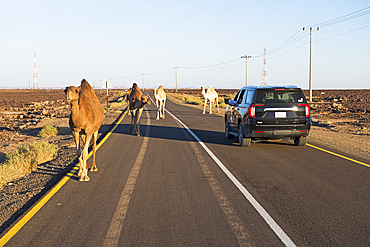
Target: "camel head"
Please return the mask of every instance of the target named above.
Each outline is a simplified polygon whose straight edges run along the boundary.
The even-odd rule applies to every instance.
[[[64,91],[66,95],[66,98],[68,102],[73,102],[71,101],[78,100],[79,98],[80,88],[75,86],[68,86],[70,87],[66,87]]]
[[[201,87],[202,91],[202,95],[205,95],[206,94],[205,89],[205,87],[203,86]]]

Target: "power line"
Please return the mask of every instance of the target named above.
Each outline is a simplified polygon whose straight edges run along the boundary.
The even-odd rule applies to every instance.
[[[370,6],[354,12],[334,19],[312,25],[310,26],[317,26],[324,27],[336,24],[343,22],[360,17],[365,15],[370,14]],[[295,33],[289,38],[271,50],[266,54],[271,55],[280,52],[292,46],[303,39],[309,34],[305,33],[301,33],[301,29]],[[209,65],[204,66],[188,67],[180,67],[183,69],[189,69],[187,70],[210,68],[232,63],[240,59],[234,59],[225,62]],[[363,27],[352,30],[342,33],[328,37],[316,40],[315,42],[321,41],[356,31],[366,28],[370,27],[369,25]],[[295,50],[307,45],[307,43],[299,46],[295,48],[281,54],[269,58],[271,59],[280,56]],[[172,71],[172,68],[164,71],[156,73],[146,74],[144,75],[153,76],[163,74]],[[116,80],[118,80],[125,78],[130,78],[128,79],[136,78],[143,75],[138,75],[130,77],[122,77]],[[258,58],[263,57],[263,54],[259,55],[252,56],[249,58]]]
[[[288,39],[276,47],[272,49],[269,53],[274,51],[280,48],[281,47],[295,36],[296,36],[299,32],[301,36],[301,33],[302,35],[301,30],[298,31],[292,36]]]
[[[319,23],[318,23],[314,25],[309,25],[312,26],[318,26],[323,27],[332,25],[340,23],[346,21],[363,16],[364,15],[370,14],[370,6],[365,8],[354,12],[334,19]]]
[[[147,75],[152,76],[166,73],[170,71],[172,71],[172,69],[170,69],[160,72],[156,73],[146,74]]]
[[[310,26],[318,26],[323,27],[332,25],[356,18],[357,18],[370,13],[370,6],[365,8],[346,15],[330,20],[316,24]],[[301,33],[301,34],[297,36],[297,34],[301,32],[301,30],[299,30],[288,39],[276,47],[270,50],[267,54],[270,55],[274,54],[283,50],[293,45],[309,34],[305,33]],[[360,28],[348,32],[351,32],[362,29],[368,27],[368,26]],[[256,55],[258,56],[253,56],[253,58],[258,58],[264,56],[262,55]],[[325,39],[341,35],[346,33],[342,33],[337,35],[326,38]]]
[[[269,52],[268,51],[268,55],[271,55],[279,52],[293,45],[298,42],[304,38],[309,34],[305,33],[301,33],[300,35],[291,41],[277,49],[278,48],[275,48]]]
[[[237,61],[239,61],[239,59],[234,59],[226,62],[210,65],[206,66],[192,67],[180,67],[183,69],[199,69],[213,67],[222,65],[230,63]]]
[[[328,39],[339,36],[353,32],[363,29],[368,28],[370,27],[370,25],[368,25],[366,26],[352,30],[338,34],[331,36],[325,38],[319,39],[313,42],[315,42],[320,41]]]

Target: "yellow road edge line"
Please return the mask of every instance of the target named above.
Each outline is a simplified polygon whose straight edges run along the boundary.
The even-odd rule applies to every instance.
[[[329,151],[307,143],[306,145],[308,146],[319,150],[330,154],[336,156],[353,162],[367,167],[370,167],[370,164],[369,164],[355,160],[345,156]],[[180,104],[174,101],[173,99],[169,98],[170,101],[178,105],[182,105],[199,109],[194,106],[189,105],[185,104]],[[217,113],[213,113],[215,114],[223,117],[223,115]]]
[[[358,161],[354,159],[338,154],[318,147],[307,143],[306,146],[308,146],[319,150],[333,155],[339,157],[353,162],[367,167],[370,167],[370,165],[366,163]]]
[[[44,206],[53,195],[57,193],[68,180],[76,173],[79,168],[80,163],[79,163],[74,167],[73,167],[71,171],[62,178],[38,203],[23,217],[0,239],[0,247],[4,246],[30,219]],[[117,127],[122,121],[126,114],[127,114],[128,110],[126,109],[124,113],[117,123],[115,125],[100,142],[97,146],[97,150],[108,138]],[[92,156],[92,151],[88,154],[88,158]]]

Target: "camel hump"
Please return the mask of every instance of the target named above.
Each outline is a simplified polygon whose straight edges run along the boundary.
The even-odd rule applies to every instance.
[[[213,86],[210,86],[208,90],[213,93],[217,93],[215,89],[214,90]]]
[[[92,91],[92,88],[88,82],[84,79],[81,81],[81,89],[91,89]]]
[[[130,93],[131,96],[131,94],[136,96],[134,96],[136,99],[139,95],[143,94],[142,93],[139,87],[136,83],[133,83],[132,89]]]
[[[139,86],[135,83],[133,83],[132,90],[140,90]]]
[[[163,90],[163,87],[160,85],[158,89],[161,90],[159,89]]]

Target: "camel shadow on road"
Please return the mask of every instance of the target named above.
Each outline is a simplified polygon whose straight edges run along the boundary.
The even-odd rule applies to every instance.
[[[181,127],[172,127],[156,125],[150,125],[150,131],[149,138],[169,140],[182,141],[189,142],[189,138],[184,134],[185,132],[191,137],[190,141],[195,141],[194,137],[192,137],[188,131]],[[224,132],[198,129],[190,129],[203,143],[208,144],[212,144],[228,146],[238,146],[238,138],[230,139],[226,139]],[[128,131],[130,124],[120,124],[118,128],[115,131],[115,133],[132,136],[133,134]],[[256,143],[271,145],[269,144],[280,145],[293,145],[286,141],[256,141]],[[140,124],[140,132],[144,137],[147,126],[146,124]]]

